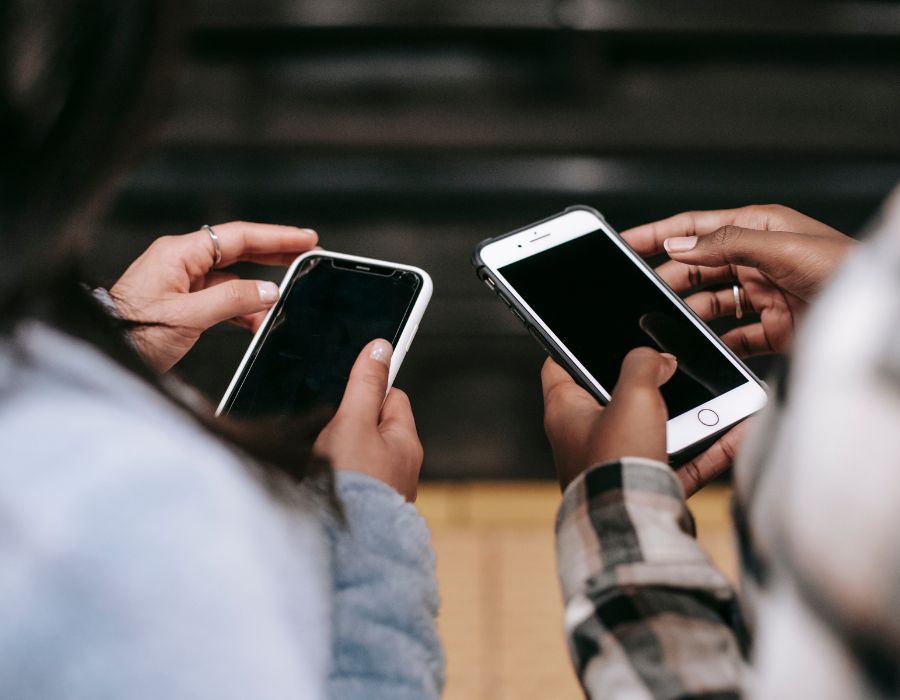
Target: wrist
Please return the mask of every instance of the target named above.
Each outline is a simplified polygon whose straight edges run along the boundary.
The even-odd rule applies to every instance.
[[[672,484],[668,489],[673,493],[677,492],[683,498],[683,489],[680,482],[671,467],[664,461],[653,458],[641,456],[625,456],[617,458],[607,459],[595,462],[575,476],[563,489],[563,500],[569,499],[569,494],[583,487],[584,481],[590,478],[596,485],[600,485],[601,490],[620,489],[625,488],[627,479],[626,475],[629,470],[637,470],[643,474],[655,474],[654,479]],[[620,475],[621,479],[597,479],[603,470],[610,472],[614,471]]]
[[[385,488],[389,489],[409,502],[414,502],[416,497],[416,484],[411,485],[392,470],[369,466],[362,467],[356,466],[351,467],[335,465],[335,473],[346,474],[348,479],[352,479],[354,475],[364,478],[369,481],[376,482]]]

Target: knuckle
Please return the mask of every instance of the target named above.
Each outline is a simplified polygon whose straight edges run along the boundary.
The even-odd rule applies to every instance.
[[[736,457],[736,446],[731,440],[725,439],[720,442],[720,446],[726,462],[729,463],[733,462]]]
[[[153,241],[149,247],[150,250],[159,251],[165,251],[173,246],[177,238],[176,236],[169,235],[165,235],[157,238]]]
[[[610,406],[615,409],[611,415],[618,416],[618,420],[626,420],[639,416],[649,419],[655,419],[660,418],[664,421],[667,414],[665,403],[659,390],[655,385],[647,384],[635,384],[615,394]]]
[[[369,371],[362,374],[359,379],[360,383],[363,385],[374,389],[383,390],[385,383],[385,378],[386,372]]]
[[[769,223],[771,223],[782,226],[786,220],[789,220],[799,215],[798,211],[782,204],[770,203],[759,207],[767,217],[767,228]]]
[[[236,282],[234,283],[224,285],[227,299],[233,302],[242,302],[249,297],[247,286]]]
[[[659,353],[648,347],[638,347],[629,352],[629,357],[632,361],[647,362],[659,359]]]
[[[550,411],[557,412],[561,410],[570,403],[571,395],[570,387],[567,385],[558,385],[551,388],[548,392],[545,399],[545,412]]]
[[[734,243],[735,240],[740,237],[742,230],[740,227],[733,225],[726,225],[718,229],[712,234],[714,243],[718,246],[722,246],[723,247]]]
[[[780,236],[781,257],[786,260],[796,261],[803,260],[805,256],[809,256],[811,252],[811,247],[808,240],[791,235]]]
[[[408,394],[404,390],[396,388],[392,388],[391,392],[396,398],[395,400],[399,401],[406,405],[407,407],[412,406]]]
[[[688,479],[694,486],[701,484],[702,474],[696,460],[691,460],[685,464],[682,468]]]
[[[687,269],[687,276],[690,287],[698,287],[702,285],[702,272],[700,267],[696,265],[689,265]]]
[[[661,395],[657,386],[648,384],[641,384],[633,387],[629,390],[628,395],[629,399],[635,403],[639,403],[647,410],[654,410],[660,406],[664,406]]]
[[[549,394],[545,403],[543,423],[546,432],[552,432],[555,428],[555,426],[563,422],[568,414],[571,403],[565,392],[554,391]]]
[[[714,292],[711,292],[708,297],[709,301],[709,310],[712,317],[716,318],[720,316],[722,311],[721,306],[721,302],[718,295]]]

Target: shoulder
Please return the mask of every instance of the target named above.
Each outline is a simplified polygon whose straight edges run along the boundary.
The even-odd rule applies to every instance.
[[[119,498],[126,497],[129,486],[143,489],[151,482],[170,487],[179,486],[178,493],[182,496],[192,491],[200,493],[213,486],[217,492],[233,491],[254,492],[249,477],[245,477],[236,456],[195,427],[189,417],[159,406],[136,407],[133,401],[123,401],[113,395],[47,376],[25,378],[20,388],[0,404],[0,441],[4,446],[5,457],[0,472],[11,489],[5,495],[14,495],[16,485],[26,493],[55,500],[78,499],[115,490]]]
[[[274,697],[321,697],[327,658],[318,640],[328,639],[328,582],[324,539],[312,514],[281,507],[254,478],[237,455],[192,424],[191,419],[162,404],[148,410],[114,395],[45,376],[23,380],[20,390],[0,401],[1,478],[0,509],[9,535],[0,549],[0,568],[17,574],[0,579],[0,595],[7,605],[0,645],[5,660],[0,663],[0,678],[31,678],[48,696],[81,688],[89,695],[106,688],[111,696],[125,694],[190,697],[213,690],[226,697],[248,697],[265,682]],[[104,659],[102,668],[85,662],[85,656]]]
[[[0,500],[15,515],[18,526],[27,532],[42,533],[58,546],[79,537],[84,548],[113,546],[112,539],[157,538],[143,543],[159,558],[228,536],[236,549],[243,544],[282,559],[302,541],[304,547],[316,547],[315,540],[323,537],[313,516],[281,506],[259,482],[237,453],[211,436],[151,388],[142,386],[133,378],[134,386],[118,386],[116,373],[94,384],[34,368],[23,370],[15,389],[0,397],[0,443],[5,447],[0,473],[5,485]]]

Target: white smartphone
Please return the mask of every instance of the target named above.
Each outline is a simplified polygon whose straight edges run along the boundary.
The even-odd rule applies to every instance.
[[[545,220],[481,243],[472,258],[480,278],[500,297],[553,358],[602,403],[606,403],[617,380],[623,357],[633,348],[646,345],[675,355],[679,364],[675,376],[661,388],[670,416],[667,426],[667,449],[675,462],[698,445],[761,409],[768,398],[763,384],[621,238],[595,209],[578,205]]]
[[[390,368],[388,388],[392,384],[417,331],[432,294],[432,283],[428,273],[416,267],[316,249],[300,256],[291,265],[281,285],[279,301],[271,308],[252,341],[218,408],[217,415],[228,414],[244,417],[286,417],[312,410],[336,410],[343,395],[352,365],[365,345],[376,338],[388,339],[394,347]]]

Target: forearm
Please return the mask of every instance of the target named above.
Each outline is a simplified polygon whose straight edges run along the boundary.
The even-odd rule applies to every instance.
[[[557,520],[557,560],[566,609],[566,624],[572,658],[585,691],[589,697],[616,697],[630,693],[629,697],[664,698],[700,697],[715,692],[717,697],[739,696],[743,664],[738,640],[735,597],[727,579],[711,564],[693,536],[693,525],[678,481],[667,465],[650,460],[629,459],[592,468],[568,487]]]
[[[434,557],[425,523],[413,507],[391,488],[369,477],[353,472],[337,472],[338,494],[344,506],[346,524],[332,523],[328,527],[331,544],[334,587],[334,642],[333,665],[329,683],[331,697],[344,699],[363,698],[368,699],[439,698],[443,684],[444,659],[436,628],[436,617],[439,605],[435,575]]]

